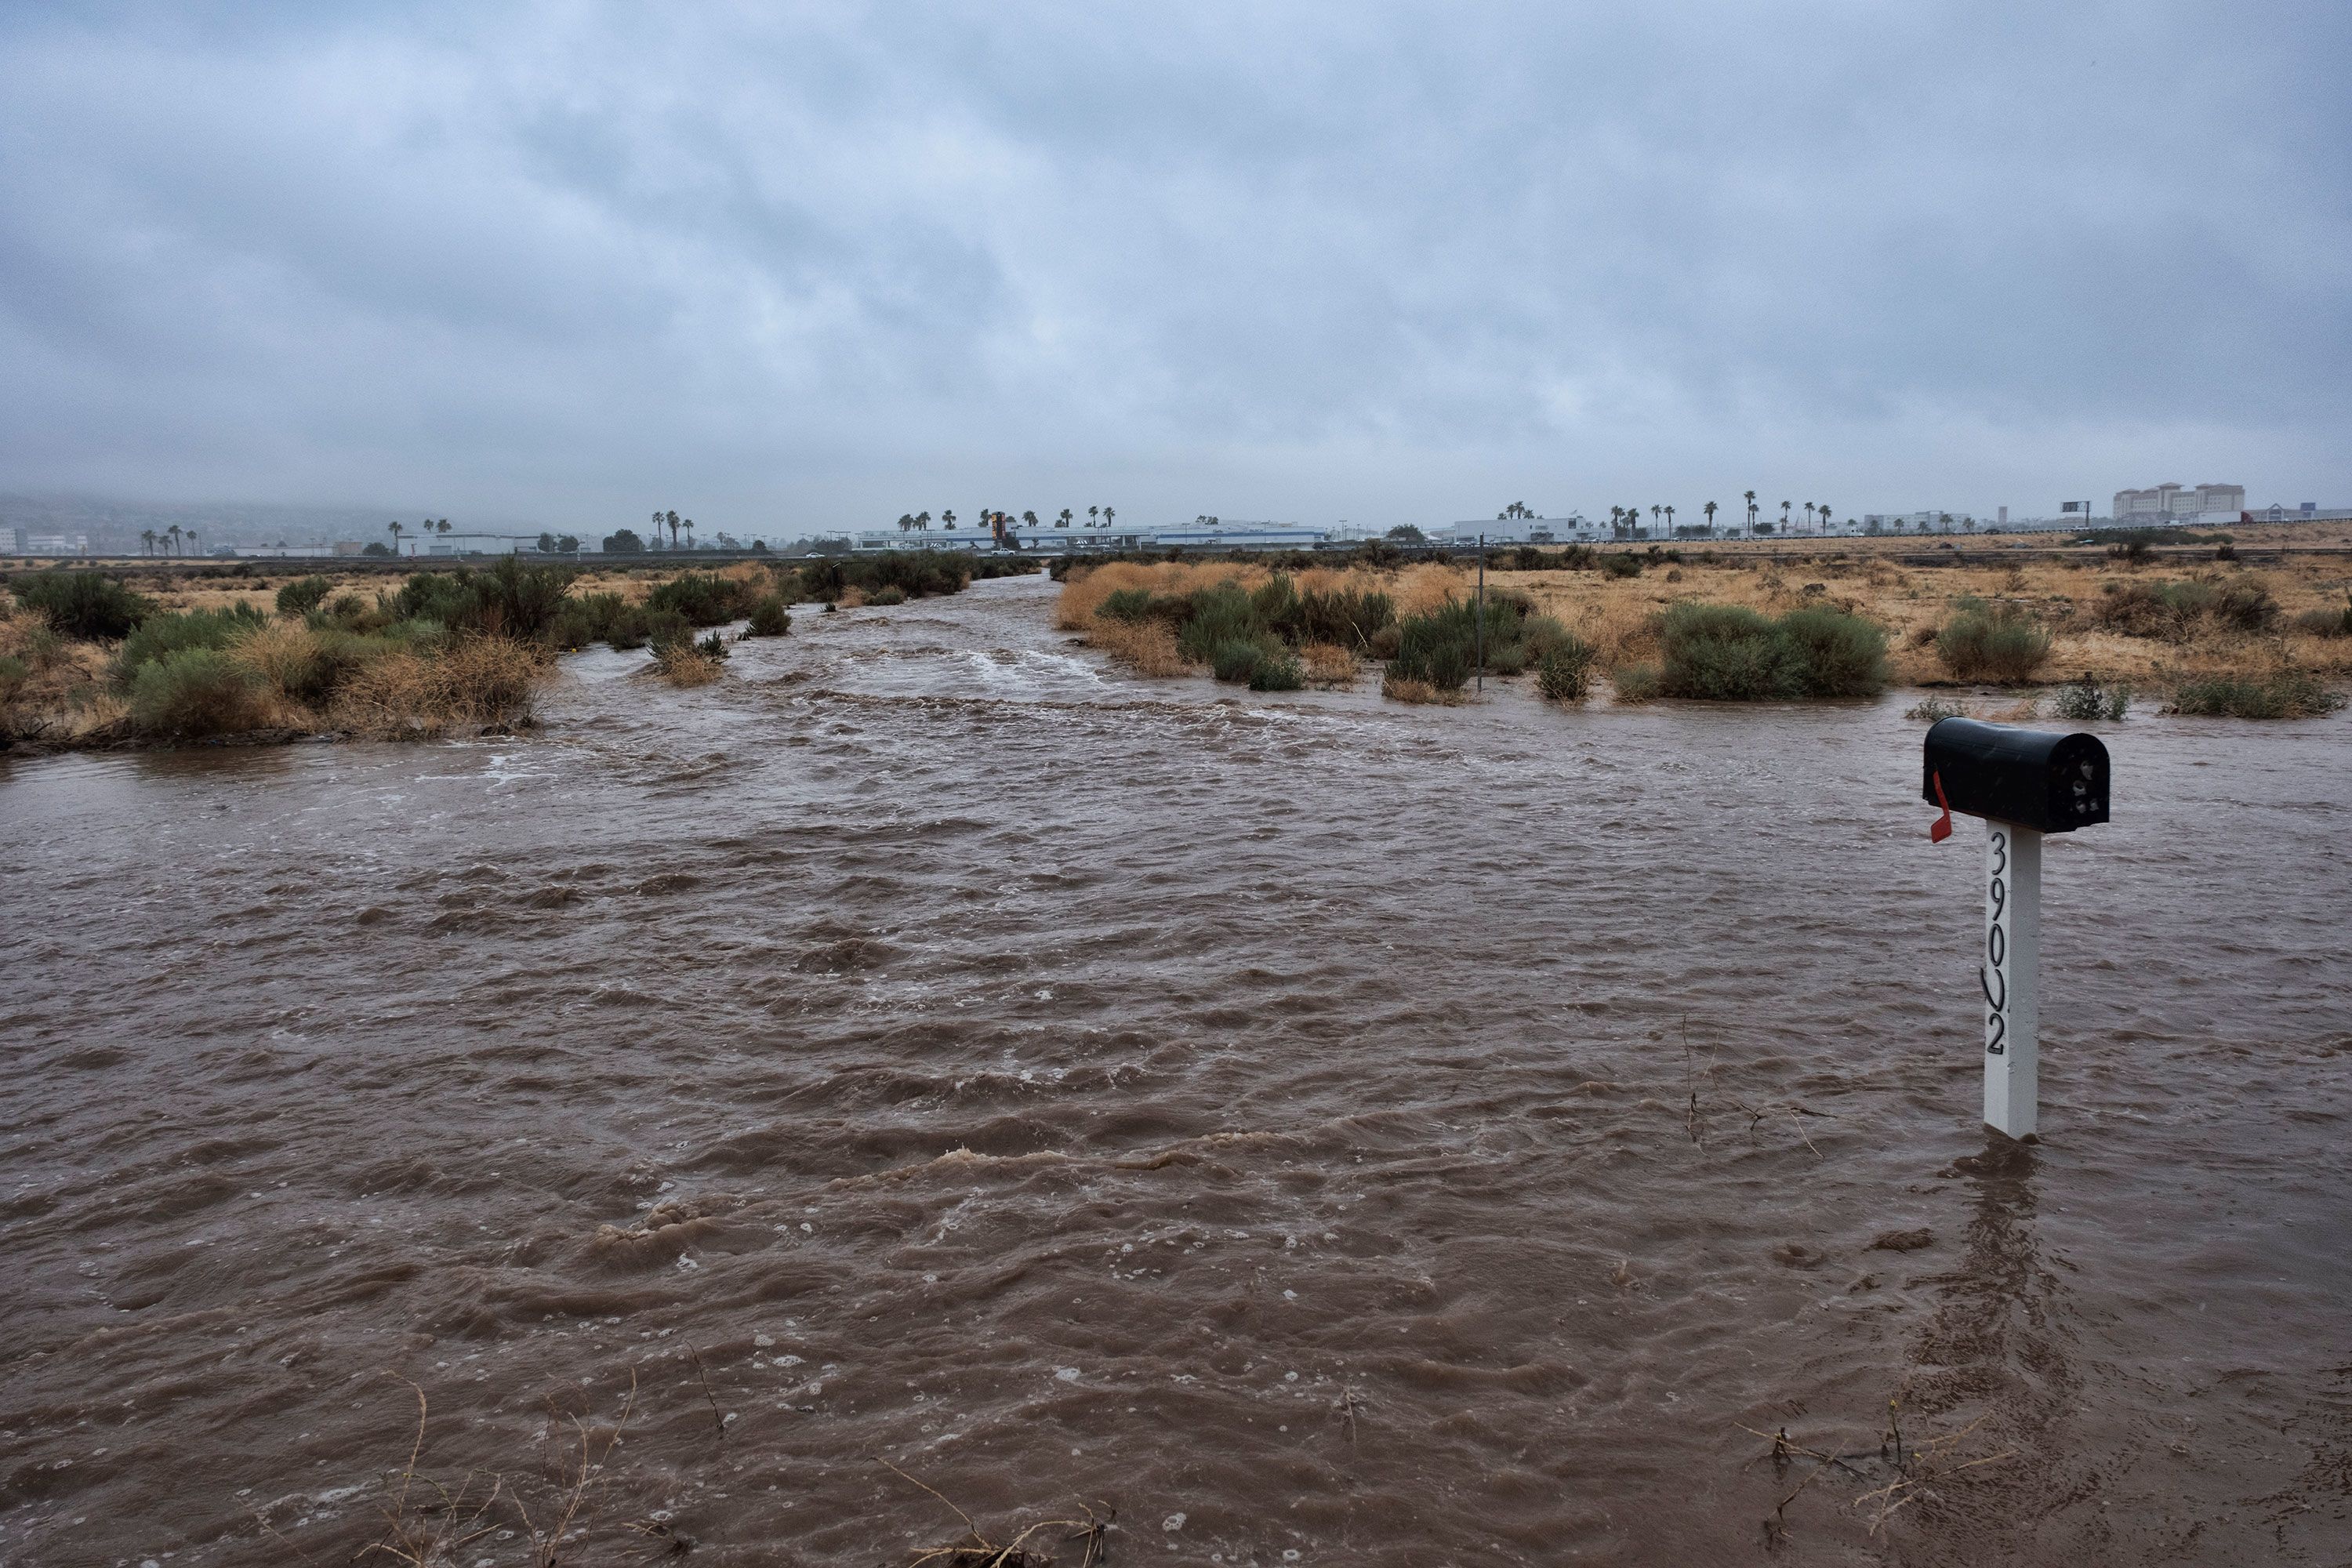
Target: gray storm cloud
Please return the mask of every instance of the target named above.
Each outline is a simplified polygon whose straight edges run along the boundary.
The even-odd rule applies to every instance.
[[[1729,498],[1743,487],[1862,509],[2051,504],[2163,479],[2245,481],[2256,498],[2350,500],[2351,113],[2337,86],[2352,58],[2352,16],[2339,5],[1655,6],[1053,7],[14,7],[0,17],[0,488],[371,502],[618,521],[656,503],[783,531],[875,522],[913,507],[1118,503],[1125,513],[1432,521],[1495,508]]]

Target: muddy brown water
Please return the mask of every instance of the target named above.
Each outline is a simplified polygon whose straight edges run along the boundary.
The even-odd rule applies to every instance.
[[[502,1487],[451,1563],[519,1563],[559,1516],[570,1445],[618,1432],[562,1561],[886,1564],[957,1537],[956,1504],[1001,1542],[1028,1521],[1115,1510],[1114,1563],[2342,1562],[2352,1549],[2351,722],[2257,726],[2136,716],[2113,727],[2117,820],[2047,855],[2043,1144],[2004,1152],[1976,1122],[1976,836],[1931,847],[1901,698],[1862,708],[1547,710],[1520,692],[1456,711],[1123,678],[1050,629],[1051,585],[1031,579],[896,609],[800,616],[788,640],[742,645],[721,684],[677,693],[631,679],[641,655],[572,659],[532,739],[410,747],[352,745],[0,762],[0,1041],[5,1043],[0,1560],[26,1565],[342,1562],[380,1536],[428,1402],[406,1512],[446,1527]]]

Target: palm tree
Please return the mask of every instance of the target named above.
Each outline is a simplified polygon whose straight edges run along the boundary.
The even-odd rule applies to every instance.
[[[200,542],[196,531],[191,528],[185,536],[192,552],[200,550]]]
[[[1099,514],[1099,508],[1091,504],[1087,510],[1088,524],[1089,528],[1096,526],[1096,521]]]
[[[1066,528],[1070,526],[1074,517],[1073,511],[1067,508],[1064,508],[1058,515],[1055,525],[1058,528]]]
[[[1611,509],[1612,527],[1612,537],[1620,534],[1622,528],[1621,521],[1622,513],[1622,509],[1613,504]]]
[[[1811,530],[1815,510],[1814,503],[1808,501],[1802,505],[1808,515],[1808,529]]]
[[[1948,512],[1939,513],[1939,522],[1942,529],[1947,531],[1950,530],[1953,521],[1952,515]]]
[[[911,514],[902,513],[897,524],[902,533],[912,530],[914,521]]]
[[[1832,523],[1832,509],[1825,503],[1816,503],[1820,517],[1820,529],[1825,533]]]
[[[1789,516],[1791,506],[1790,502],[1784,500],[1780,504],[1783,513],[1783,521],[1780,531],[1784,536],[1789,532]]]
[[[158,536],[154,530],[142,530],[140,535],[142,545],[142,554],[151,554],[157,542]]]
[[[394,535],[393,552],[396,557],[399,553],[400,536],[404,531],[404,525],[395,520],[388,525],[388,531]]]
[[[1106,505],[1102,508],[1103,526],[1108,529],[1112,526],[1115,516],[1115,510],[1111,506]]]
[[[1752,537],[1754,531],[1757,510],[1756,497],[1757,493],[1752,489],[1744,492],[1747,514],[1747,532]]]
[[[683,521],[683,528],[687,537],[687,546],[689,551],[693,548],[693,522],[690,518]]]
[[[1654,521],[1654,531],[1656,526],[1658,520],[1662,518],[1664,510],[1662,506],[1654,504],[1650,508]]]
[[[1717,504],[1711,500],[1705,504],[1704,511],[1707,521],[1706,525],[1709,535],[1712,536],[1713,523],[1713,519],[1717,510]]]
[[[944,528],[950,531],[955,528],[956,515],[950,509],[943,509],[940,518]]]
[[[931,515],[927,510],[919,512],[916,516],[915,524],[917,531],[928,532],[931,520]]]
[[[1671,537],[1674,531],[1673,520],[1676,509],[1671,504],[1666,504],[1663,510],[1666,521],[1667,533]]]

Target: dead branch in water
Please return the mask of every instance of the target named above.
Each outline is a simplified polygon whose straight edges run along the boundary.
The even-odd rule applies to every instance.
[[[1867,1534],[1874,1539],[1900,1509],[1935,1494],[1935,1484],[1945,1478],[2016,1457],[2014,1448],[1961,1459],[1959,1448],[1988,1418],[1980,1415],[1962,1427],[1914,1445],[1906,1437],[1900,1424],[1899,1396],[1888,1399],[1888,1426],[1876,1449],[1840,1453],[1791,1441],[1785,1427],[1770,1434],[1739,1423],[1738,1428],[1773,1444],[1769,1454],[1749,1458],[1749,1466],[1769,1456],[1779,1476],[1801,1460],[1812,1465],[1796,1486],[1779,1500],[1762,1522],[1766,1543],[1776,1548],[1793,1537],[1786,1518],[1786,1508],[1823,1477],[1836,1470],[1860,1483],[1883,1482],[1849,1499],[1848,1506],[1865,1514]]]
[[[919,1552],[906,1568],[1050,1568],[1055,1559],[1028,1543],[1045,1531],[1066,1531],[1059,1539],[1065,1543],[1083,1541],[1085,1552],[1076,1568],[1095,1568],[1108,1560],[1107,1536],[1115,1522],[1116,1510],[1106,1508],[1099,1515],[1093,1506],[1081,1504],[1085,1518],[1041,1520],[1024,1528],[1003,1543],[991,1542],[964,1510],[934,1488],[878,1455],[877,1462],[948,1507],[964,1525],[966,1535],[957,1542]]]

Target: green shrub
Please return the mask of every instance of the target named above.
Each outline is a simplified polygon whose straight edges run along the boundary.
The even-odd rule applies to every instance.
[[[1211,661],[1218,648],[1228,642],[1241,641],[1255,643],[1262,627],[1255,613],[1250,596],[1231,582],[1218,584],[1192,594],[1190,603],[1191,614],[1179,633],[1179,649],[1189,658],[1202,662]]]
[[[694,642],[695,626],[682,612],[667,608],[648,608],[644,612],[641,623],[645,645],[657,654],[667,648],[688,646]]]
[[[1870,696],[1884,689],[1885,643],[1884,630],[1863,617],[1823,606],[1797,609],[1776,621],[1740,606],[1685,604],[1670,607],[1662,623],[1663,660],[1659,679],[1661,692],[1670,697],[1722,700],[1818,700]]]
[[[701,639],[693,644],[697,651],[708,658],[715,659],[727,659],[730,655],[723,637],[719,632],[713,630]]]
[[[1788,651],[1768,616],[1740,606],[1687,604],[1672,606],[1664,617],[1661,692],[1675,697],[1757,701],[1792,695],[1796,680],[1788,668]]]
[[[221,650],[241,636],[269,624],[264,614],[242,603],[222,609],[150,615],[125,638],[114,659],[113,679],[119,688],[128,689],[142,667],[184,650]]]
[[[1282,691],[1301,689],[1305,684],[1305,671],[1299,659],[1286,647],[1263,652],[1248,679],[1250,689],[1255,691]]]
[[[1254,679],[1260,665],[1269,655],[1265,644],[1255,638],[1235,637],[1227,638],[1212,648],[1208,661],[1215,679],[1222,681],[1244,682]]]
[[[900,605],[907,602],[908,595],[904,589],[895,584],[887,584],[875,590],[866,596],[866,604],[873,606],[887,607]]]
[[[2166,711],[2187,715],[2268,720],[2318,716],[2343,706],[2344,698],[2327,689],[2308,672],[2288,668],[2260,679],[2233,676],[2219,676],[2184,680],[2175,688]]]
[[[1793,610],[1781,617],[1777,630],[1789,649],[1797,695],[1812,700],[1874,697],[1886,686],[1885,629],[1864,616],[1822,605]]]
[[[782,637],[788,633],[791,622],[785,601],[780,594],[770,594],[754,605],[749,616],[746,636],[765,637]]]
[[[0,656],[0,707],[4,707],[15,700],[30,678],[30,668],[25,660],[12,656]]]
[[[1638,664],[1619,668],[1612,676],[1612,685],[1616,700],[1627,703],[1649,702],[1661,695],[1663,681],[1658,667],[1648,664]]]
[[[1153,596],[1148,589],[1132,588],[1112,592],[1102,603],[1097,613],[1113,620],[1130,623],[1141,622],[1150,616],[1153,607]]]
[[[1367,648],[1377,635],[1396,623],[1394,601],[1385,593],[1340,589],[1328,592],[1309,591],[1297,596],[1295,626],[1286,629],[1297,642],[1328,642],[1350,648]]]
[[[198,738],[257,729],[267,718],[263,696],[257,680],[223,652],[212,647],[193,647],[170,651],[140,666],[131,686],[131,716],[133,726],[142,733],[177,738]]]
[[[102,572],[43,572],[16,577],[10,585],[19,605],[40,615],[52,629],[68,637],[92,641],[114,641],[127,637],[154,611],[153,603]]]
[[[1536,666],[1538,689],[1546,699],[1558,701],[1580,701],[1587,696],[1596,652],[1591,645],[1570,632],[1544,648]]]
[[[508,555],[471,581],[475,607],[469,629],[519,640],[537,640],[546,633],[567,603],[572,572],[561,566],[525,567],[515,555]],[[468,626],[466,621],[446,620],[453,626]]]
[[[688,573],[655,587],[646,596],[646,608],[653,613],[672,612],[683,616],[691,626],[700,627],[722,625],[745,616],[758,597],[751,584],[710,574]]]
[[[1398,649],[1390,662],[1390,674],[1399,679],[1423,682],[1442,692],[1459,690],[1472,673],[1474,659],[1473,637],[1465,634],[1464,618],[1454,612],[1459,607],[1451,602],[1435,612],[1408,617],[1398,624]]]
[[[1606,575],[1612,578],[1625,579],[1638,576],[1643,569],[1640,558],[1629,553],[1612,552],[1600,558],[1601,568]]]
[[[1967,716],[1965,708],[1958,703],[1948,701],[1940,698],[1929,696],[1905,711],[1905,718],[1931,724],[1946,718]]]
[[[2104,686],[2093,676],[2085,675],[2062,688],[2053,695],[2053,710],[2055,717],[2074,721],[2123,719],[2128,710],[2131,690],[2128,685]]]
[[[1978,601],[1963,601],[1958,610],[1936,634],[1937,657],[1956,679],[2009,684],[2029,681],[2050,656],[2051,637],[2022,606],[2006,603],[1989,605]]]
[[[305,618],[325,600],[331,588],[331,583],[323,576],[312,575],[283,585],[276,592],[275,607],[279,614],[296,618]]]

